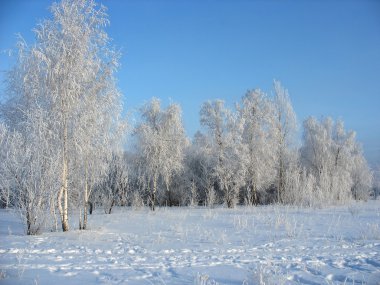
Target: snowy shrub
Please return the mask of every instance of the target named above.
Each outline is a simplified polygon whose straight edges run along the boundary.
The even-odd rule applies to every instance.
[[[252,270],[252,279],[247,282],[248,284],[269,285],[281,285],[286,284],[287,280],[286,278],[281,271],[281,267],[277,265],[273,264],[269,262],[270,263],[266,265],[264,264],[258,264],[254,270]]]
[[[361,229],[361,238],[364,240],[380,240],[380,227],[378,223],[367,223],[363,226],[362,224]]]
[[[23,249],[18,249],[17,253],[16,254],[17,266],[17,270],[18,278],[21,279],[24,274],[25,270],[26,270],[25,259],[25,250]]]
[[[198,273],[194,281],[194,285],[218,285],[219,283],[212,279],[207,275],[206,274],[202,274]]]

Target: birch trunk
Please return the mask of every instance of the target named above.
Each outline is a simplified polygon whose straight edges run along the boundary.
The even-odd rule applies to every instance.
[[[62,229],[64,232],[69,230],[68,215],[68,165],[67,142],[67,123],[65,118],[63,126],[63,142],[62,175],[62,184],[61,188],[59,192],[58,201],[58,206],[60,214],[62,226]]]
[[[280,155],[279,168],[278,179],[277,196],[277,202],[280,203],[282,202],[281,195],[283,194],[284,190],[284,165],[282,155]]]
[[[151,206],[152,211],[155,211],[155,204],[157,188],[157,184],[158,174],[156,170],[153,176],[153,185],[151,201],[152,205]]]
[[[85,178],[84,195],[84,199],[83,204],[84,202],[83,209],[83,220],[81,229],[85,230],[87,226],[88,214],[87,215],[88,197],[89,196],[88,193],[89,193],[88,188],[88,168],[86,164],[85,174]]]

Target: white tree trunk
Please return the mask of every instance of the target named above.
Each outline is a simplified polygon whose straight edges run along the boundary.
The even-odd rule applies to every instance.
[[[62,170],[62,184],[61,188],[59,192],[58,201],[58,205],[61,218],[62,228],[63,231],[68,231],[69,229],[68,216],[68,166],[67,143],[67,125],[66,120],[64,120],[63,133],[63,147]]]

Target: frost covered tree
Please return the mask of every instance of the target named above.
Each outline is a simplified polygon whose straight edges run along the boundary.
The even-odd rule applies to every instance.
[[[10,149],[13,144],[13,138],[10,136],[12,135],[5,124],[0,123],[0,180],[0,204],[2,208],[8,208],[14,204],[14,194],[12,191],[12,185],[8,171],[9,164],[8,159],[10,159],[10,155],[14,150]]]
[[[351,173],[351,177],[352,181],[351,190],[354,200],[367,200],[371,193],[373,185],[373,174],[368,165],[368,164],[363,155],[360,146],[356,145],[356,149],[354,152]]]
[[[89,96],[83,103],[82,108],[78,108],[77,123],[76,156],[72,159],[76,169],[80,175],[76,177],[77,181],[76,185],[82,205],[80,207],[83,214],[79,221],[80,229],[86,229],[87,225],[87,216],[89,201],[92,191],[108,177],[110,168],[112,168],[115,152],[121,158],[123,135],[126,126],[126,122],[120,119],[121,105],[119,99],[119,95],[115,87],[112,77],[106,77],[93,83],[93,90],[88,90]]]
[[[136,128],[134,132],[136,139],[136,147],[138,155],[138,164],[140,164],[141,173],[147,182],[146,184],[150,189],[150,200],[151,210],[155,209],[159,178],[165,186],[166,200],[170,206],[171,202],[171,191],[170,186],[173,175],[182,170],[183,166],[184,152],[187,142],[181,118],[181,110],[178,104],[170,104],[166,109],[162,109],[159,99],[153,98],[150,102],[146,103],[141,109],[142,122]]]
[[[122,153],[114,153],[110,159],[108,163],[108,167],[105,178],[103,178],[96,188],[95,194],[100,201],[99,201],[103,206],[105,214],[111,214],[112,208],[117,205],[125,205],[126,203],[129,187],[129,180],[130,176],[128,167],[127,163],[124,158]]]
[[[305,165],[309,172],[315,176],[319,189],[321,193],[320,198],[325,202],[333,202],[335,201],[344,202],[351,197],[358,198],[358,193],[364,189],[368,190],[372,182],[372,175],[368,167],[361,150],[357,142],[353,131],[345,132],[342,120],[334,123],[332,119],[328,118],[320,122],[313,118],[309,118],[304,123],[304,144],[301,150],[303,164]]]
[[[36,42],[33,46],[28,46],[23,42],[19,42],[19,56],[18,63],[8,74],[9,91],[10,96],[2,109],[5,122],[21,125],[29,120],[25,114],[30,113],[37,109],[43,109],[52,125],[47,130],[49,135],[54,138],[49,144],[55,151],[60,161],[60,179],[57,202],[63,231],[69,231],[68,213],[70,195],[69,190],[70,185],[76,185],[83,188],[83,195],[84,205],[87,205],[89,185],[97,182],[92,177],[99,177],[99,163],[109,150],[110,142],[110,137],[115,130],[115,124],[118,120],[120,109],[119,94],[116,89],[113,74],[116,69],[119,55],[111,49],[109,40],[104,28],[108,23],[105,7],[98,7],[93,0],[64,0],[59,3],[55,3],[50,7],[53,17],[40,23],[35,30]],[[85,228],[86,221],[82,221]],[[21,135],[26,135],[23,131]]]
[[[239,190],[243,182],[244,170],[241,166],[240,158],[239,154],[241,137],[237,125],[237,117],[229,111],[224,105],[222,100],[206,101],[201,107],[200,114],[200,124],[206,128],[207,135],[206,137],[209,141],[208,145],[210,149],[208,151],[213,166],[212,171],[215,181],[215,188],[222,194],[222,198],[227,207],[231,208],[235,206],[238,201]]]
[[[51,217],[55,218],[54,191],[60,186],[56,175],[59,165],[59,159],[58,155],[50,145],[51,135],[47,126],[46,119],[42,110],[37,112],[26,114],[27,120],[19,131],[10,131],[3,125],[0,126],[0,156],[1,160],[0,167],[0,187],[7,196],[2,195],[8,204],[16,207],[21,215],[22,220],[25,225],[26,234],[31,235],[40,233],[48,222],[49,212],[52,214]]]
[[[205,205],[212,207],[215,202],[215,196],[213,170],[213,163],[211,154],[212,150],[211,145],[211,140],[207,138],[207,136],[198,131],[194,136],[191,145],[187,148],[185,160],[185,171],[189,189],[191,205],[197,204],[200,202]]]
[[[3,144],[0,151],[2,158],[0,162],[1,187],[8,195],[7,199],[11,198],[12,205],[18,208],[25,223],[27,234],[37,234],[42,230],[47,216],[45,210],[51,209],[52,215],[55,219],[55,191],[59,190],[58,162],[61,158],[60,153],[56,151],[56,143],[57,135],[54,131],[57,127],[57,123],[51,113],[46,107],[48,103],[39,96],[41,89],[37,71],[39,60],[34,55],[31,49],[27,49],[26,43],[20,40],[18,44],[19,50],[17,62],[14,68],[7,72],[7,92],[0,110],[1,119],[7,125],[3,127]]]
[[[245,203],[250,205],[259,203],[258,192],[262,193],[272,185],[276,175],[275,160],[277,155],[276,150],[277,150],[274,139],[275,132],[275,111],[272,101],[260,90],[257,89],[252,91],[248,91],[242,99],[242,103],[238,108],[240,123],[242,130],[242,142],[243,146],[241,154],[243,166],[246,170],[246,183],[244,197]]]
[[[275,127],[274,142],[277,152],[275,158],[275,165],[277,174],[276,185],[277,196],[276,198],[277,202],[282,202],[282,196],[286,190],[285,188],[286,184],[285,181],[286,171],[291,170],[290,164],[295,163],[294,158],[297,156],[294,144],[297,124],[296,121],[296,116],[291,103],[288,92],[281,84],[280,82],[275,80],[274,83],[274,96],[273,100],[274,108],[274,112],[275,120],[274,118]]]

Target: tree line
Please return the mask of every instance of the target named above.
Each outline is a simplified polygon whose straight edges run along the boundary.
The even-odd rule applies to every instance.
[[[93,0],[64,0],[51,6],[52,18],[42,21],[35,29],[35,43],[30,46],[21,38],[18,42],[17,62],[6,74],[6,92],[2,96],[0,111],[0,199],[1,207],[13,207],[19,210],[25,224],[27,234],[36,234],[47,228],[69,230],[69,212],[78,211],[80,229],[87,229],[87,214],[95,207],[101,207],[109,214],[114,206],[150,207],[154,211],[156,206],[207,206],[224,205],[230,209],[238,205],[253,205],[273,203],[295,204],[305,206],[319,206],[329,203],[344,203],[351,199],[368,199],[372,185],[372,174],[353,131],[346,131],[342,121],[335,122],[329,118],[318,120],[311,117],[303,122],[303,145],[297,145],[297,120],[287,91],[277,80],[273,83],[273,97],[258,89],[248,91],[234,108],[227,108],[222,100],[203,102],[199,113],[202,130],[197,132],[191,141],[186,136],[181,117],[181,107],[174,103],[163,109],[157,97],[146,103],[139,109],[140,119],[136,126],[127,127],[126,120],[121,117],[122,103],[115,79],[120,54],[112,48],[105,29],[109,23],[105,6],[98,6]],[[124,143],[126,136],[130,146],[126,150]],[[131,131],[127,137],[127,128]]]

